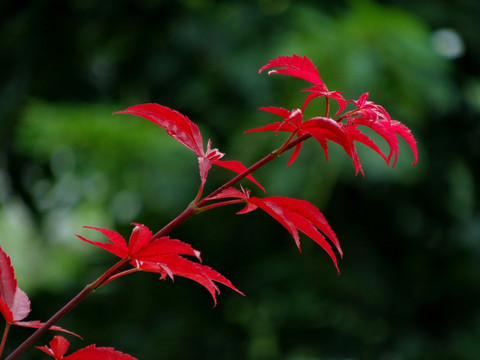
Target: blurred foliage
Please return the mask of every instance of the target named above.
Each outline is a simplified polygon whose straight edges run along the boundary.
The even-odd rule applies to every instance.
[[[30,319],[46,319],[115,260],[75,240],[83,225],[111,227],[127,235],[132,221],[143,222],[154,230],[163,226],[188,205],[198,185],[196,158],[152,124],[131,116],[110,114],[133,104],[154,101],[178,110],[200,125],[203,135],[230,158],[249,164],[275,148],[281,140],[264,134],[241,134],[246,129],[264,124],[272,116],[255,110],[260,106],[299,107],[303,82],[280,76],[258,75],[257,69],[273,57],[295,53],[311,57],[330,90],[342,90],[345,98],[356,99],[364,92],[412,129],[420,145],[420,164],[410,168],[412,157],[405,145],[396,168],[386,169],[381,159],[370,151],[359,149],[367,177],[355,177],[351,161],[334,145],[328,164],[316,143],[307,143],[297,162],[287,169],[283,157],[256,174],[270,194],[306,198],[322,210],[340,238],[345,256],[340,263],[342,274],[337,276],[329,259],[317,246],[304,239],[300,256],[287,232],[261,213],[234,216],[235,209],[214,210],[194,217],[171,233],[202,251],[203,261],[231,279],[248,296],[242,297],[224,288],[215,309],[206,290],[186,279],[161,281],[148,274],[136,274],[105,286],[66,317],[60,325],[84,335],[85,342],[72,338],[72,349],[91,344],[114,347],[142,359],[383,359],[476,359],[480,357],[480,281],[478,267],[480,258],[479,159],[480,70],[479,5],[476,0],[446,1],[321,1],[257,0],[235,2],[205,0],[157,1],[9,1],[0,3],[0,245],[10,254],[21,286],[31,297],[33,310]],[[229,178],[229,172],[215,168],[207,185],[209,191]],[[11,350],[30,331],[13,328],[6,347]],[[45,358],[32,349],[27,358]],[[311,111],[321,111],[323,104],[319,99]]]

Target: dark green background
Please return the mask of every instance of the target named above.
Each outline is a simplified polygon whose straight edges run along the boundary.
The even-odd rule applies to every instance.
[[[277,55],[304,54],[313,60],[330,89],[343,91],[345,98],[356,99],[364,92],[413,130],[419,144],[419,165],[411,167],[412,153],[402,141],[398,165],[391,170],[369,150],[358,146],[367,177],[355,176],[350,159],[334,144],[327,164],[318,143],[307,143],[297,162],[287,170],[283,157],[255,175],[271,194],[306,198],[321,209],[340,238],[344,253],[339,277],[327,255],[307,238],[302,238],[303,254],[299,254],[287,231],[261,212],[235,217],[235,207],[206,212],[188,221],[171,234],[202,251],[204,263],[220,271],[248,296],[243,297],[222,286],[216,309],[205,288],[187,279],[160,281],[152,274],[134,274],[103,287],[58,324],[84,336],[85,342],[72,338],[72,351],[92,343],[113,347],[142,359],[286,359],[290,360],[337,359],[480,359],[480,238],[479,177],[480,49],[478,1],[306,1],[272,0],[243,1],[184,0],[180,1],[46,0],[42,1],[2,1],[0,8],[0,244],[12,258],[20,287],[30,295],[33,310],[28,319],[46,320],[65,302],[115,262],[113,257],[78,240],[73,234],[94,235],[80,228],[84,225],[108,227],[129,235],[131,221],[142,222],[156,231],[182,211],[195,194],[198,183],[196,157],[144,119],[110,114],[137,103],[156,102],[178,110],[200,125],[203,135],[230,158],[250,164],[282,143],[270,134],[243,134],[243,130],[271,122],[272,117],[257,110],[261,106],[300,107],[303,81],[257,74],[258,68]],[[463,50],[454,58],[443,56],[437,41],[442,29],[450,29],[463,41]],[[32,331],[14,327],[8,339],[6,354]],[[228,179],[228,172],[218,169],[211,173],[207,191]],[[32,349],[23,359],[46,359],[39,351]],[[39,345],[46,344],[54,334],[47,334]]]

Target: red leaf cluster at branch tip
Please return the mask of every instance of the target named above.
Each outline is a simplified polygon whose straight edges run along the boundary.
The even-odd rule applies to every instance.
[[[362,94],[358,100],[345,100],[339,91],[329,91],[321,79],[317,69],[307,57],[301,57],[297,55],[290,56],[282,56],[270,61],[260,69],[260,72],[273,68],[280,69],[269,70],[268,74],[282,74],[300,78],[314,85],[303,90],[309,93],[301,108],[291,111],[281,108],[274,107],[260,108],[284,118],[283,122],[275,122],[262,127],[248,130],[245,132],[268,131],[277,132],[281,131],[293,133],[298,137],[307,133],[317,140],[322,147],[328,161],[328,141],[338,143],[353,161],[356,173],[360,172],[364,175],[354,142],[362,143],[376,152],[386,161],[387,165],[395,166],[398,156],[398,135],[404,139],[413,151],[414,157],[413,166],[417,163],[418,153],[415,139],[408,128],[397,120],[392,120],[387,112],[383,107],[368,100],[368,93]],[[326,97],[326,110],[325,117],[315,117],[303,121],[303,112],[310,101],[318,97]],[[390,149],[389,155],[385,155],[377,144],[368,136],[360,130],[359,126],[364,126],[373,130],[385,140]],[[333,99],[339,103],[339,109],[333,118],[328,116],[329,109],[329,99]],[[288,165],[293,163],[301,149],[303,143],[299,143],[295,148]],[[355,109],[345,112],[348,103],[353,103]]]
[[[33,328],[39,328],[44,324],[41,322],[36,320],[32,321],[21,321],[27,317],[31,310],[30,307],[30,301],[26,293],[18,287],[14,272],[10,259],[0,246],[0,312],[5,319],[8,325],[12,325]],[[57,326],[54,326],[49,329],[64,332],[77,336],[79,336],[71,332],[63,329]]]
[[[76,235],[82,240],[105,250],[123,259],[128,259],[133,268],[112,276],[109,281],[136,271],[142,271],[158,273],[161,275],[160,279],[165,279],[168,275],[173,281],[174,275],[185,277],[197,282],[204,286],[210,293],[216,305],[216,295],[220,291],[214,282],[217,282],[229,287],[234,290],[243,295],[230,281],[218,272],[203,264],[189,260],[186,256],[192,256],[201,262],[200,252],[194,249],[188,244],[176,239],[170,239],[167,235],[156,239],[152,239],[152,232],[145,226],[141,224],[134,224],[135,226],[128,243],[120,234],[112,230],[86,226],[85,228],[93,229],[102,233],[108,238],[109,242],[105,243],[87,239],[82,236]]]
[[[127,354],[122,353],[110,347],[96,347],[96,345],[90,345],[67,356],[65,355],[70,345],[69,341],[61,336],[56,336],[49,342],[49,346],[37,346],[36,348],[44,352],[57,360],[130,360],[137,360],[137,359]]]

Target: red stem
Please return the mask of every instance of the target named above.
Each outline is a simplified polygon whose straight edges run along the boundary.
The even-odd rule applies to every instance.
[[[166,235],[169,234],[171,230],[172,230],[196,213],[195,209],[196,205],[193,201],[184,211],[168,224],[154,235],[152,236],[152,240],[154,240]]]
[[[311,134],[304,134],[292,141],[288,141],[278,149],[272,152],[251,166],[241,173],[237,175],[198,202],[192,202],[184,211],[168,224],[154,235],[153,234],[152,241],[166,235],[172,230],[189,218],[197,213],[199,208],[209,201],[208,198],[218,194],[227,188],[232,186],[272,160],[278,157],[293,147],[311,137]]]
[[[279,148],[266,156],[254,164],[244,171],[233,178],[201,200],[198,204],[198,206],[202,206],[206,202],[208,201],[207,198],[212,197],[218,194],[227,188],[232,186],[241,180],[269,162],[278,157],[293,147],[311,137],[313,135],[305,134],[300,136],[291,142],[287,142]]]
[[[124,267],[127,265],[130,260],[128,257],[118,262],[108,270],[94,282],[88,285],[45,323],[28,338],[14,351],[4,360],[14,360],[20,355],[44,334],[52,326],[83,300],[101,286],[108,281],[109,278],[114,275]]]

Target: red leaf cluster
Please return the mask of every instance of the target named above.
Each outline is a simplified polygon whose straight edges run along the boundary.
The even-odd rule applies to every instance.
[[[269,70],[269,74],[283,74],[299,78],[307,81],[314,86],[303,90],[309,93],[301,109],[290,111],[283,108],[273,107],[260,108],[262,110],[273,113],[283,118],[283,122],[275,122],[262,127],[248,130],[245,132],[266,131],[272,131],[276,133],[280,131],[289,132],[298,136],[309,134],[321,145],[328,161],[328,141],[339,144],[353,161],[356,173],[360,172],[364,174],[356,149],[355,142],[362,143],[376,152],[386,161],[387,165],[395,166],[398,155],[398,135],[404,139],[413,151],[414,157],[413,166],[417,161],[418,153],[415,140],[409,129],[398,121],[392,120],[383,107],[367,100],[368,93],[362,94],[358,100],[345,100],[339,91],[329,91],[321,79],[317,69],[307,57],[301,57],[297,55],[290,56],[282,56],[272,60],[260,69],[260,72],[276,67],[280,69]],[[326,116],[303,120],[303,113],[308,103],[316,97],[325,97],[327,105]],[[373,130],[385,140],[391,150],[388,155],[384,154],[377,144],[368,136],[360,130],[359,126],[364,126]],[[348,103],[354,103],[355,109],[346,112],[337,118],[328,117],[329,98],[338,102],[339,108],[335,116],[341,114],[346,108]],[[290,158],[289,165],[293,163],[301,149],[303,143],[299,143],[295,148]]]
[[[214,282],[217,282],[229,287],[234,290],[243,295],[230,281],[218,272],[203,264],[189,260],[186,256],[192,256],[201,262],[200,252],[194,249],[188,244],[179,240],[164,236],[157,239],[152,239],[152,233],[146,226],[139,224],[134,224],[135,226],[128,243],[120,234],[112,230],[86,226],[86,228],[92,229],[100,232],[108,238],[109,242],[105,243],[87,239],[82,236],[76,235],[82,240],[105,250],[123,259],[127,259],[134,268],[122,272],[111,277],[109,281],[136,271],[142,271],[158,273],[161,275],[160,279],[165,279],[168,275],[173,281],[174,275],[185,277],[197,282],[204,286],[210,293],[216,306],[216,295],[220,291]]]
[[[61,336],[56,336],[49,342],[49,346],[37,346],[38,349],[44,352],[57,360],[129,360],[137,360],[137,359],[127,354],[122,353],[110,347],[96,347],[96,345],[90,345],[67,356],[65,355],[70,345],[69,341]]]

